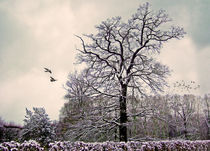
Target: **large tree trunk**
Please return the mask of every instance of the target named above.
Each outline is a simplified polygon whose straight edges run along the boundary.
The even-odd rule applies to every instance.
[[[126,102],[127,90],[127,85],[124,84],[120,87],[122,88],[121,95],[119,99],[120,105],[120,124],[119,129],[120,141],[128,142],[127,141],[127,124],[126,126],[127,120],[127,112],[126,110],[127,106]]]
[[[184,108],[182,108],[183,118],[184,131],[184,135],[185,139],[188,139],[188,135],[187,126],[187,120],[186,115],[184,111]]]
[[[188,139],[188,134],[187,127],[187,123],[188,122],[184,121],[184,135],[185,139]]]

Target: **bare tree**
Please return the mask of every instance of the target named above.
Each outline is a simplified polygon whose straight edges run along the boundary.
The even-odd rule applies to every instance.
[[[67,94],[65,97],[68,101],[61,110],[60,118],[60,122],[66,127],[66,130],[64,138],[70,139],[73,141],[77,140],[88,141],[93,141],[116,140],[118,136],[114,137],[117,133],[116,128],[118,124],[118,117],[115,113],[117,109],[116,100],[112,99],[112,97],[98,95],[92,87],[96,84],[93,80],[92,82],[88,80],[89,76],[85,73],[87,73],[85,70],[78,74],[77,72],[69,75],[68,80],[65,86],[66,91],[67,89]]]
[[[128,123],[127,121],[128,140],[151,140],[166,139],[169,137],[170,139],[183,137],[190,139],[198,139],[200,135],[206,138],[208,133],[206,127],[206,122],[200,125],[200,122],[205,121],[205,117],[200,110],[199,104],[205,101],[193,95],[167,95],[165,96],[159,95],[143,97],[139,98],[130,92],[127,95],[127,111]],[[77,141],[86,141],[90,142],[101,141],[119,141],[119,129],[118,131],[120,115],[119,114],[119,100],[115,97],[101,95],[97,91],[93,89],[97,83],[91,80],[84,70],[83,72],[79,73],[70,74],[67,82],[65,86],[67,93],[66,97],[68,100],[61,110],[60,119],[61,137],[66,140]]]
[[[204,97],[204,103],[205,105],[203,106],[206,106],[204,110],[204,111],[206,118],[206,119],[210,119],[210,103],[209,102],[210,98],[210,94],[206,94]]]
[[[137,11],[127,22],[123,22],[120,17],[112,18],[102,22],[100,25],[96,26],[97,32],[96,34],[84,35],[84,37],[76,36],[81,40],[82,48],[78,48],[79,52],[78,58],[79,62],[85,62],[87,65],[87,73],[91,78],[88,80],[94,81],[95,85],[91,87],[98,93],[102,95],[117,97],[119,100],[120,111],[119,129],[120,141],[127,141],[127,123],[128,119],[127,110],[127,93],[133,88],[135,93],[143,95],[150,91],[155,92],[162,91],[164,86],[167,84],[165,79],[169,73],[169,70],[167,66],[163,65],[154,59],[154,55],[159,54],[163,43],[175,38],[179,39],[185,34],[182,28],[173,26],[165,30],[164,24],[170,22],[171,20],[165,12],[166,11],[161,10],[157,12],[153,12],[150,8],[149,2],[140,6]]]
[[[210,139],[210,106],[209,108],[210,104],[209,102],[210,98],[210,94],[206,94],[204,97],[204,107],[205,105],[204,110],[205,118],[203,123],[202,124],[202,133],[203,139]]]
[[[185,139],[189,139],[190,137],[190,135],[195,135],[197,132],[198,134],[198,129],[194,126],[192,126],[194,122],[195,124],[197,119],[195,119],[196,115],[196,103],[197,103],[199,98],[191,94],[192,95],[188,94],[189,95],[184,94],[186,95],[174,95],[171,97],[170,104],[173,114],[174,112],[174,117],[177,121],[176,122],[179,126],[180,131],[181,135],[183,134]]]
[[[66,86],[64,87],[67,91],[67,95],[64,97],[67,99],[69,99],[73,101],[78,101],[78,102],[81,107],[83,103],[89,99],[89,94],[91,94],[90,91],[91,91],[89,86],[88,85],[87,80],[86,82],[87,78],[85,77],[85,73],[84,71],[80,73],[80,74],[76,72],[72,74],[69,74],[68,79],[67,83],[66,81]]]

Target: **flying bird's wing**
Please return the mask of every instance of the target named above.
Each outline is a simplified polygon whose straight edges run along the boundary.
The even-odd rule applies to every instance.
[[[43,68],[45,69],[45,72],[53,73],[52,72],[50,69],[46,68]]]
[[[58,81],[52,77],[50,77],[50,81],[53,82]]]

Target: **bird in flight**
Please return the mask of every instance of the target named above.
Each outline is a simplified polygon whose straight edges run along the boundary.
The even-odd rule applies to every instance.
[[[52,71],[50,69],[46,68],[44,68],[45,70],[45,72],[50,72],[48,73],[52,74]]]
[[[50,81],[53,82],[58,81],[52,77],[50,77]]]

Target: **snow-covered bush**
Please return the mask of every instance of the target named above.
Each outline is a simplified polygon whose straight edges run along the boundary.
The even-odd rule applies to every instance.
[[[93,143],[85,143],[80,141],[76,142],[71,142],[67,141],[63,142],[57,141],[59,142],[52,143],[48,146],[50,146],[50,151],[55,151],[59,150],[72,151],[78,150],[89,151],[100,151],[107,150],[112,151],[116,150],[121,151],[130,151],[132,150],[128,144],[123,142],[113,142]]]
[[[161,141],[141,142],[133,141],[125,143],[126,142],[107,142],[97,143],[99,142],[94,143],[74,142],[66,141],[60,142],[62,141],[57,141],[53,143],[49,143],[49,147],[48,150],[51,151],[81,151],[79,150],[86,151],[138,151],[189,151],[209,151],[210,144],[210,140],[202,141],[189,141],[178,140],[174,141]],[[35,141],[31,140],[21,143],[23,144],[12,141],[10,142],[5,142],[0,144],[0,151],[31,151],[42,151],[45,149],[40,146],[40,144]]]
[[[34,112],[30,111],[31,110],[26,109],[26,114],[24,121],[24,126],[22,131],[21,132],[21,139],[22,141],[31,139],[35,140],[41,144],[41,145],[45,146],[51,142],[54,141],[55,137],[55,132],[54,127],[48,116],[48,114],[46,113],[44,108],[33,108]]]
[[[30,141],[25,141],[20,145],[20,149],[24,151],[24,150],[28,150],[33,151],[33,150],[36,151],[41,151],[45,149],[41,147],[39,143],[33,140],[28,140]]]
[[[3,151],[8,151],[13,150],[13,151],[17,149],[19,149],[20,145],[18,142],[12,141],[10,142],[4,142],[0,144],[0,150]]]
[[[0,151],[42,151],[45,149],[41,147],[40,144],[33,140],[28,140],[30,141],[24,141],[22,144],[14,141],[8,142],[4,142],[0,144]]]
[[[161,141],[153,142],[155,141],[147,142],[126,142],[128,143],[120,142],[112,142],[94,143],[74,142],[69,142],[67,141],[63,142],[57,141],[59,142],[50,143],[50,151],[60,151],[58,150],[67,151],[73,151],[77,150],[90,151],[116,151],[114,150],[123,151],[150,151],[166,151],[164,150],[173,151],[208,151],[210,144],[210,140],[206,141],[188,141],[179,140],[175,141]]]
[[[141,151],[155,151],[153,150],[162,151],[168,150],[171,151],[208,151],[208,149],[210,145],[210,141],[191,141],[181,140],[177,140],[175,141],[166,141],[148,142],[143,142],[141,145]]]

